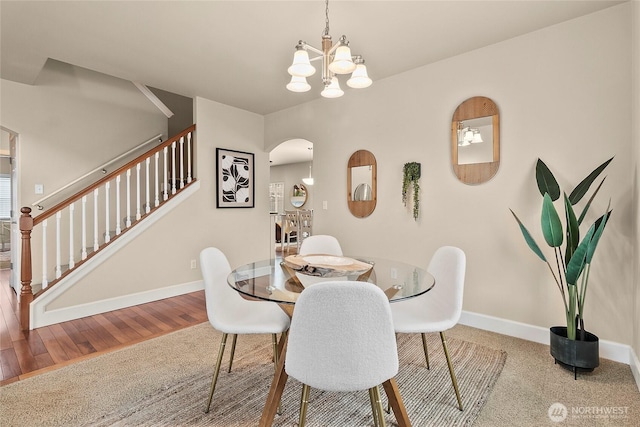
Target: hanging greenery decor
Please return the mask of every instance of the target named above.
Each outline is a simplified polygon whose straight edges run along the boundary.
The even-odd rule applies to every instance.
[[[409,162],[404,165],[403,172],[402,195],[402,200],[405,206],[407,202],[409,186],[413,184],[413,214],[414,220],[417,220],[419,213],[419,180],[421,173],[421,167],[420,163],[414,162]]]

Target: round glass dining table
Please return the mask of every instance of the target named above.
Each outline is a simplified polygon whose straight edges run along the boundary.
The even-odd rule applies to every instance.
[[[273,259],[249,263],[236,268],[228,276],[228,284],[241,294],[253,298],[284,304],[294,304],[298,297],[305,287],[322,281],[351,280],[369,282],[381,288],[392,302],[415,297],[428,292],[435,284],[435,278],[423,268],[399,261],[374,257],[352,256],[339,256],[321,255],[294,255],[286,257],[282,261]]]
[[[263,300],[278,303],[283,310],[291,316],[297,299],[306,287],[322,281],[350,280],[369,282],[383,290],[391,302],[415,297],[424,294],[435,286],[435,278],[422,268],[403,262],[386,259],[362,256],[336,256],[321,254],[311,255],[289,255],[281,261],[272,259],[245,264],[232,271],[227,279],[230,286],[246,298]],[[286,351],[286,334],[282,335],[279,346],[275,373],[259,423],[259,427],[269,427],[273,423],[288,376],[283,368]],[[389,404],[393,409],[399,427],[410,427],[411,424],[393,377],[382,384],[389,400]]]

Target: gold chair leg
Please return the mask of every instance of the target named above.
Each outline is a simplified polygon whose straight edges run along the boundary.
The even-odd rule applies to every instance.
[[[308,397],[310,388],[307,384],[303,384],[301,397],[300,408],[299,423],[299,427],[304,427],[306,420],[306,414],[308,402]]]
[[[272,344],[273,352],[274,370],[278,371],[277,370],[277,368],[279,360],[278,343],[277,334],[272,334]],[[277,410],[277,414],[280,415],[282,414],[282,410],[281,403],[279,403],[278,406]]]
[[[426,335],[427,334],[423,333],[421,335],[423,347],[424,352],[426,361],[427,369],[430,369],[429,359],[427,346]]]
[[[378,385],[369,389],[370,397],[372,406],[374,421],[374,425],[377,427],[386,427],[386,424],[383,411],[384,411],[380,395]]]
[[[368,390],[372,411],[374,424],[374,427],[379,427],[378,416],[379,416],[378,411],[378,409],[376,405],[375,396],[373,391],[373,387]]]
[[[440,332],[440,335],[447,362],[450,374],[455,392],[458,403],[459,410],[462,412],[463,408],[457,382],[452,363],[450,359],[449,353],[447,348],[445,336],[443,332]]]
[[[233,334],[231,352],[230,356],[228,372],[230,373],[232,368],[232,365],[236,348],[237,334]]]
[[[228,334],[227,333],[223,333],[220,345],[217,359],[212,380],[210,392],[206,408],[204,413],[209,413],[211,403],[220,369],[223,355],[225,348],[227,338]]]

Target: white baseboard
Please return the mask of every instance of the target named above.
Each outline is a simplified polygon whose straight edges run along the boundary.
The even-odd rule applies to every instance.
[[[638,388],[640,391],[640,361],[637,354],[632,350],[634,349],[630,349],[630,367]]]
[[[547,345],[549,345],[549,329],[491,316],[465,311],[463,312],[459,323],[465,325],[477,328]],[[601,357],[625,364],[632,365],[632,356],[633,352],[630,346],[610,341],[599,339],[599,346],[600,357]],[[637,383],[640,375],[634,374]],[[637,368],[638,360],[636,356],[635,361]]]
[[[102,313],[116,310],[147,303],[204,289],[204,284],[202,280],[191,282],[138,293],[120,296],[104,300],[53,310],[49,310],[42,312],[38,318],[38,323],[37,327],[41,327]]]

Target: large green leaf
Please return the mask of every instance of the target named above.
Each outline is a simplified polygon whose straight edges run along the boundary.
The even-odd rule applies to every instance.
[[[545,192],[544,196],[541,219],[541,226],[543,235],[548,245],[552,247],[560,247],[563,242],[563,229],[561,221],[549,194]]]
[[[536,165],[536,177],[537,185],[542,196],[548,193],[553,201],[557,200],[560,195],[560,188],[558,183],[551,171],[541,159],[538,159]]]
[[[584,179],[576,187],[572,192],[569,197],[569,199],[573,205],[580,201],[586,193],[591,185],[599,175],[608,165],[613,159],[613,157],[599,166]]]
[[[572,206],[565,192],[564,194],[565,210],[566,222],[567,226],[566,233],[566,239],[567,243],[565,253],[565,262],[569,263],[579,243],[580,237],[580,233],[578,223]]]
[[[601,217],[591,226],[595,228],[595,231],[587,249],[586,260],[587,263],[591,263],[597,245],[607,223],[612,211],[610,210]]]
[[[590,206],[596,195],[599,191],[606,178],[606,176],[605,176],[600,183],[596,189],[583,209],[580,216],[578,220],[578,225],[582,224],[582,222]]]
[[[511,212],[518,223],[525,240],[528,245],[532,250],[542,261],[547,262],[546,258],[533,238],[527,229],[513,211],[510,209]]]
[[[576,249],[571,260],[567,263],[566,270],[566,280],[568,285],[576,285],[579,277],[583,270],[586,263],[586,255],[588,247],[595,230],[593,224],[592,226]]]

